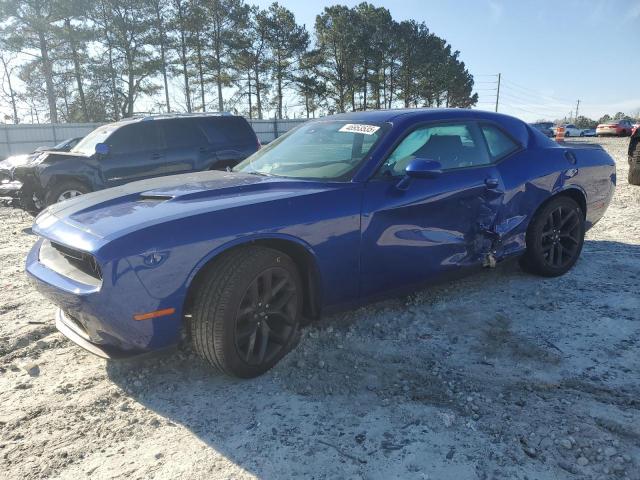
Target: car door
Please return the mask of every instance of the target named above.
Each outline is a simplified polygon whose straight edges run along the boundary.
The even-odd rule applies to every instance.
[[[109,153],[99,160],[101,172],[106,186],[114,186],[141,179],[157,176],[164,170],[163,164],[164,160],[164,140],[158,128],[156,121],[140,121],[124,125],[116,130],[105,142],[109,147]]]
[[[158,122],[166,144],[162,175],[183,173],[202,169],[211,164],[215,158],[215,153],[206,138],[195,118],[174,118],[176,119],[159,120]]]
[[[491,230],[497,216],[503,196],[502,183],[497,168],[492,162],[479,126],[474,121],[421,125],[405,136],[386,159],[379,173],[366,184],[363,197],[361,236],[361,295],[372,296],[438,279],[465,268],[482,264],[491,249]],[[404,168],[415,157],[439,162],[443,168],[435,178],[413,179],[403,186]]]

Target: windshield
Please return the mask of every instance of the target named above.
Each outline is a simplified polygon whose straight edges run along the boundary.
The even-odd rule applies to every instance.
[[[99,127],[90,133],[79,142],[75,147],[71,149],[71,153],[78,153],[86,155],[93,155],[95,152],[95,146],[99,143],[104,143],[106,140],[118,127],[114,125],[107,125],[105,126]]]
[[[60,150],[67,147],[67,145],[71,140],[72,139],[67,139],[51,148],[55,150]]]
[[[233,170],[239,172],[309,179],[337,179],[344,178],[354,170],[388,129],[388,124],[363,124],[335,121],[315,121],[306,123],[288,133],[257,152],[236,166]]]

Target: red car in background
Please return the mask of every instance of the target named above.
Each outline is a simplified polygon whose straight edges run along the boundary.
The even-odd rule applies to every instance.
[[[632,130],[633,126],[630,120],[620,120],[616,121],[613,121],[597,125],[596,132],[596,136],[610,135],[623,136],[627,136],[631,135]]]

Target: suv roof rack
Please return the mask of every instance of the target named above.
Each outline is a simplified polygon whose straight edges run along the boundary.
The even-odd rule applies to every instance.
[[[133,116],[121,119],[119,122],[123,122],[135,120],[149,121],[150,120],[165,119],[197,117],[220,116],[233,116],[233,113],[225,111],[226,112],[220,112],[213,111],[209,112],[203,112],[181,113],[158,113],[160,114],[144,113],[134,114]]]

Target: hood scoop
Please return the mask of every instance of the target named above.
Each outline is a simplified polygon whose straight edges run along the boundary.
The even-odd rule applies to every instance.
[[[147,193],[143,193],[138,197],[138,201],[149,202],[161,202],[170,200],[175,197],[172,195],[165,194]]]

